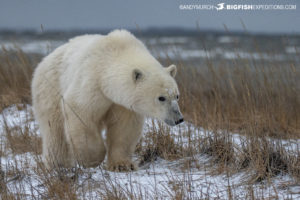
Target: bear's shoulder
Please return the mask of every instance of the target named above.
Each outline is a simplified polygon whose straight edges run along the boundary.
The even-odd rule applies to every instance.
[[[135,39],[135,36],[128,31],[124,29],[118,29],[111,31],[108,35],[108,36],[117,38],[128,39]]]
[[[141,41],[136,38],[133,34],[126,30],[122,29],[118,29],[111,32],[107,35],[106,40],[108,43],[109,44],[113,46],[117,46],[121,49],[128,47],[136,47],[145,48],[145,47]]]

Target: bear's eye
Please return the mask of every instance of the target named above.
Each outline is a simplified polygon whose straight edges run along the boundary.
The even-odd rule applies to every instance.
[[[176,95],[176,99],[178,100],[179,99],[179,95]]]
[[[166,100],[166,98],[162,96],[161,96],[158,98],[160,102],[161,100],[162,102]]]

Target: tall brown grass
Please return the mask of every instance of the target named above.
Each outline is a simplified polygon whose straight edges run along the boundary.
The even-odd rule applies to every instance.
[[[0,100],[1,104],[0,106],[0,110],[7,106],[18,103],[27,103],[27,104],[31,102],[30,87],[33,71],[39,60],[36,56],[30,56],[25,54],[20,50],[17,52],[11,52],[2,47],[2,50],[0,54]]]
[[[198,68],[186,66],[180,66],[177,80],[178,80],[182,95],[182,106],[189,119],[198,125],[210,129],[224,129],[238,132],[242,134],[256,136],[268,136],[280,138],[300,138],[300,68],[291,62],[283,66],[278,66],[275,62],[266,66],[262,65],[256,66],[250,66],[247,60],[237,64],[229,65],[224,62],[219,65],[223,66],[214,66],[209,62],[204,66],[199,66]]]

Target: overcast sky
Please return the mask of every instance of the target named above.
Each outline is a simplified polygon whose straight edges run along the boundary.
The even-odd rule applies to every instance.
[[[127,28],[136,28],[137,24],[142,29],[152,27],[163,28],[167,27],[190,28],[196,28],[196,24],[199,23],[199,28],[205,30],[209,29],[220,30],[224,30],[225,23],[229,30],[242,31],[243,27],[240,21],[243,21],[249,31],[254,32],[285,33],[300,33],[300,0],[196,0],[0,0],[0,29],[12,29],[17,30],[30,29],[39,30],[42,24],[45,30],[100,29]],[[223,2],[227,4],[232,4],[236,3],[241,4],[293,4],[297,6],[296,10],[233,11],[225,10],[220,11],[212,10],[180,10],[179,6],[183,4],[197,4],[201,5],[208,4],[216,5]]]

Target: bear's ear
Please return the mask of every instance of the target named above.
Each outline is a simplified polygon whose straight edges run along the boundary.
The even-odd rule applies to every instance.
[[[143,75],[144,76],[142,72],[138,69],[134,69],[132,75],[133,81],[136,83],[143,79]]]
[[[177,71],[177,67],[173,64],[166,68],[167,72],[170,73],[171,76],[174,77],[176,76]]]

